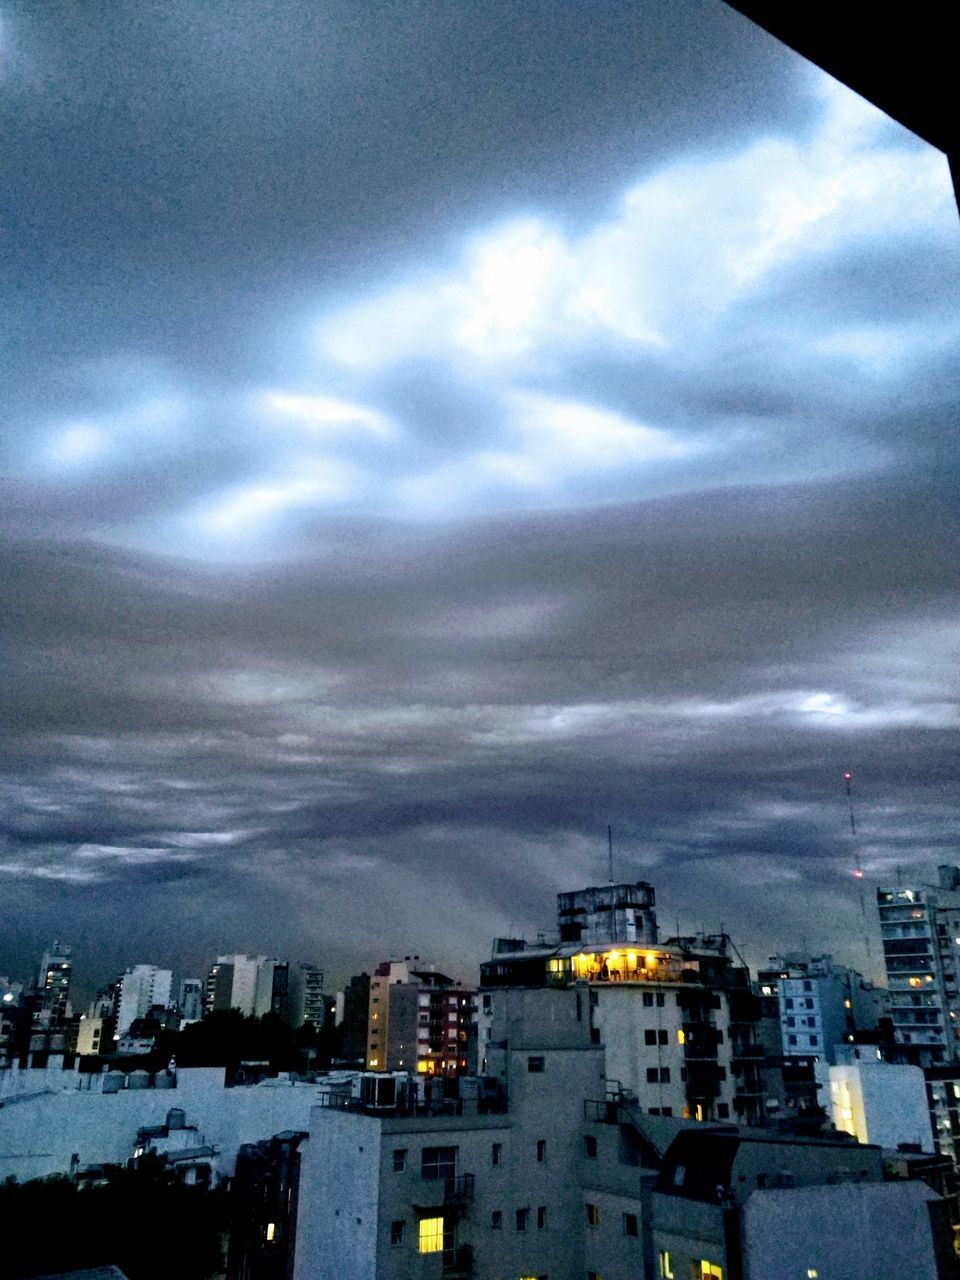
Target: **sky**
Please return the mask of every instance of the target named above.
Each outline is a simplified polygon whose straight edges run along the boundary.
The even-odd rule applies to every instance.
[[[551,929],[557,892],[606,881],[609,823],[617,879],[653,882],[664,932],[726,929],[752,964],[779,949],[822,949],[879,977],[876,884],[927,877],[958,851],[957,215],[944,157],[716,0],[184,0],[92,4],[0,4],[6,126],[2,235],[0,573],[3,727],[0,779],[0,972],[25,977],[53,936],[71,944],[81,989],[143,961],[201,974],[218,952],[247,951],[322,962],[331,987],[383,958],[414,953],[469,981],[496,937]],[[852,769],[857,838],[852,837],[841,775]]]

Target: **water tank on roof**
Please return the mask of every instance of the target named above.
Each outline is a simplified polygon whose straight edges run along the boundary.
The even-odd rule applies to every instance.
[[[119,1092],[125,1088],[125,1077],[123,1072],[115,1070],[106,1072],[103,1081],[102,1092],[110,1094]]]
[[[180,1108],[171,1108],[168,1112],[166,1118],[166,1125],[169,1130],[180,1130],[186,1128],[184,1110]]]
[[[135,1070],[129,1074],[127,1087],[130,1089],[146,1089],[150,1087],[150,1076],[148,1072],[144,1070]]]
[[[154,1087],[160,1089],[173,1089],[176,1085],[176,1078],[168,1071],[157,1072],[155,1078]]]

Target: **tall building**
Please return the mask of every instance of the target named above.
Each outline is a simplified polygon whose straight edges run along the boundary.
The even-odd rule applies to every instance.
[[[278,962],[262,955],[255,956],[236,953],[218,956],[207,977],[205,997],[205,1013],[234,1008],[246,1016],[253,1016],[257,1006],[258,983],[262,966],[269,968],[271,985],[273,980],[273,968]]]
[[[369,1070],[385,1071],[408,1070],[428,1075],[456,1076],[467,1069],[467,1049],[475,1006],[474,993],[449,977],[420,962],[419,955],[399,961],[387,961],[378,965],[370,979],[366,1053],[366,1065]]]
[[[39,967],[36,984],[36,1000],[33,1017],[34,1025],[39,1028],[56,1027],[70,1015],[69,992],[72,973],[71,949],[55,941],[51,949],[43,954]]]
[[[323,1027],[325,1019],[324,990],[324,972],[318,965],[308,962],[300,962],[289,967],[287,1020],[292,1027],[298,1028],[308,1023],[318,1030]]]
[[[880,994],[859,972],[834,963],[831,955],[810,956],[801,952],[769,957],[768,968],[757,973],[761,997],[776,997],[784,1056],[789,1058],[808,1057],[820,1058],[833,1065],[837,1060],[836,1047],[853,1041],[855,1032],[876,1029],[881,1011]]]
[[[339,1060],[343,1065],[363,1067],[366,1063],[370,1006],[370,975],[364,972],[351,978],[342,993],[342,1008],[339,1020],[340,1039]]]
[[[286,1020],[288,1011],[289,963],[272,959],[265,959],[258,965],[253,1014],[258,1017],[271,1014]]]
[[[876,891],[890,999],[890,1012],[897,1044],[903,1047],[903,1056],[923,1066],[960,1061],[960,992],[957,979],[960,960],[960,867],[939,866],[937,886],[922,884],[913,888],[881,887]]]
[[[126,1033],[135,1019],[145,1017],[153,1006],[169,1007],[171,1000],[172,971],[149,964],[140,964],[126,970],[119,980],[120,984],[116,1031],[118,1038]]]
[[[558,896],[559,941],[528,945],[514,939],[496,941],[492,958],[481,966],[478,1056],[481,1073],[489,1069],[492,1027],[504,989],[574,988],[582,1019],[589,1024],[593,1042],[606,1046],[607,1071],[637,1098],[644,1112],[661,1116],[724,1120],[736,1117],[757,1124],[763,1117],[761,1068],[765,1055],[755,1036],[761,1011],[746,969],[732,960],[726,936],[658,940],[652,886],[643,882],[591,888]]]
[[[203,1011],[204,983],[198,978],[183,978],[180,983],[178,998],[178,1006],[181,1018],[181,1025],[192,1023],[202,1019]]]

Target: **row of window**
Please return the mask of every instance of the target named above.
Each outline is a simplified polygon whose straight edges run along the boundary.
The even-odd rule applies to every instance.
[[[426,1147],[421,1150],[421,1177],[430,1180],[443,1180],[456,1177],[457,1147]],[[393,1172],[402,1172],[406,1169],[409,1151],[405,1148],[393,1149]],[[491,1166],[500,1166],[503,1162],[503,1142],[493,1142],[491,1146]],[[535,1145],[536,1161],[545,1164],[547,1155],[547,1143],[545,1139],[538,1139]]]
[[[622,1216],[622,1229],[625,1236],[637,1238],[639,1234],[638,1217],[634,1214],[624,1212]],[[586,1221],[588,1226],[595,1229],[600,1227],[601,1217],[599,1206],[588,1202],[585,1205]]]

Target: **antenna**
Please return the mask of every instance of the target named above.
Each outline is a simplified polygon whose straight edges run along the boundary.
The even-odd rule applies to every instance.
[[[843,775],[848,806],[851,835],[853,845],[855,865],[851,875],[857,881],[859,898],[864,934],[864,941],[867,959],[872,959],[869,932],[866,914],[863,880],[864,874],[861,864],[852,793],[852,773],[846,770]]]
[[[608,824],[607,828],[608,842],[608,878],[611,885],[614,883],[613,857],[612,831],[612,827]]]

